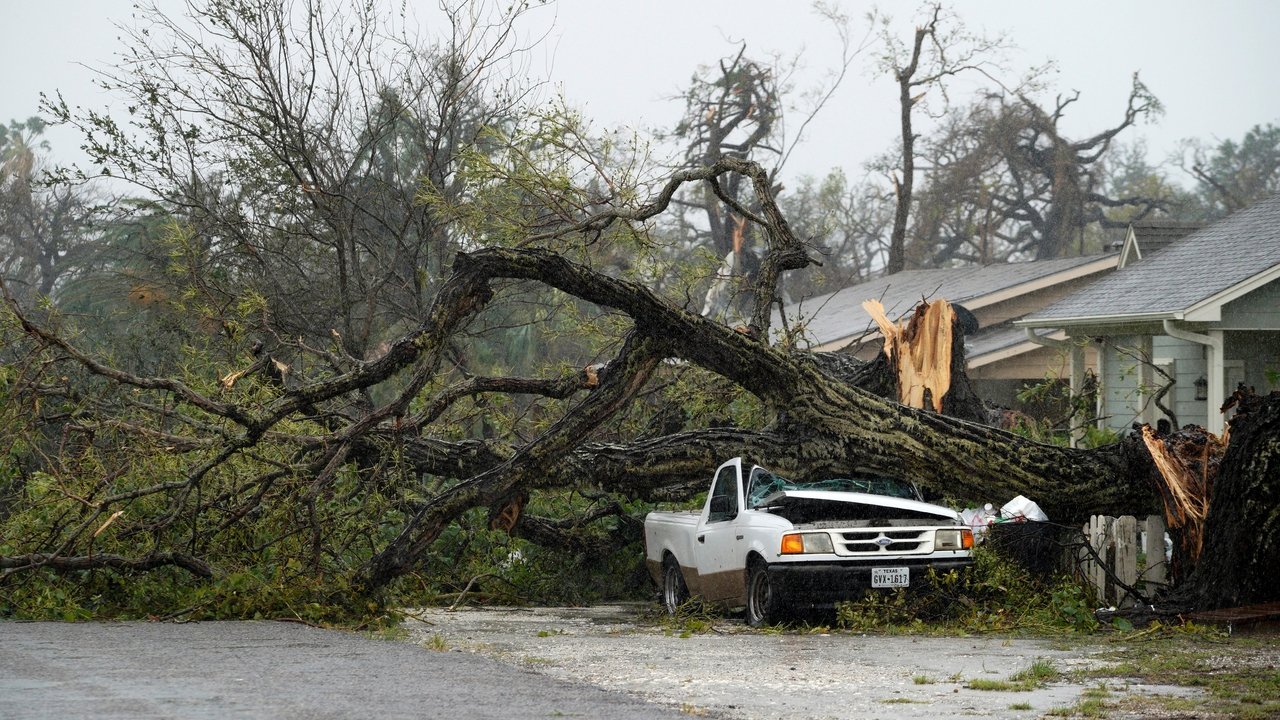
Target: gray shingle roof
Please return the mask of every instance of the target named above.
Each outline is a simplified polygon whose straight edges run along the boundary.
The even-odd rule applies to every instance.
[[[1028,316],[1023,324],[1051,325],[1055,321],[1070,320],[1074,323],[1138,316],[1170,316],[1188,309],[1263,272],[1280,264],[1280,195],[1276,195],[1197,231],[1132,265],[1127,266],[1090,284],[1078,292]]]
[[[881,299],[889,319],[897,319],[910,311],[923,299],[933,300],[941,298],[953,303],[972,303],[985,296],[1095,262],[1104,256],[1095,255],[1034,262],[999,264],[946,269],[911,270],[846,287],[831,293],[788,305],[784,311],[790,323],[803,316],[807,322],[808,336],[815,345],[820,345],[876,328],[860,304],[867,299]]]
[[[1196,231],[1203,229],[1204,223],[1193,223],[1165,220],[1145,220],[1133,224],[1133,232],[1139,248],[1144,258],[1149,257],[1156,252]]]
[[[965,338],[969,358],[980,358],[985,355],[1018,346],[1028,341],[1025,330],[1019,327],[1015,327],[1008,323],[1003,323],[989,328],[983,328],[973,335]],[[1052,335],[1054,330],[1037,330],[1037,335],[1042,337]]]

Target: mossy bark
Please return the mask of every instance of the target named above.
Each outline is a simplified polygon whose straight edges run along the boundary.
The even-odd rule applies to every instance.
[[[1172,593],[1170,602],[1190,608],[1211,609],[1251,604],[1280,598],[1280,433],[1280,392],[1268,396],[1250,399],[1230,422],[1230,441],[1219,469],[1206,520],[1202,551],[1191,574]]]

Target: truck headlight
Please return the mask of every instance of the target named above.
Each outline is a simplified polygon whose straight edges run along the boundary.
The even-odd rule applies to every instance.
[[[971,549],[974,543],[972,531],[969,529],[947,529],[936,531],[934,547],[935,550],[954,550]]]
[[[826,533],[791,533],[783,535],[781,543],[781,554],[825,553],[830,554],[834,552],[833,546],[830,536]]]

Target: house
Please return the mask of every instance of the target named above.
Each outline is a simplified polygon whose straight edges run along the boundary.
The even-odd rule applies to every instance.
[[[1070,375],[1073,389],[1081,386],[1082,368],[1090,364],[1085,352],[1094,352],[1099,383],[1098,412],[1100,426],[1123,433],[1135,422],[1157,423],[1164,418],[1178,426],[1195,423],[1220,434],[1226,421],[1219,409],[1239,383],[1263,392],[1280,387],[1280,198],[1279,194],[1200,229],[1187,227],[1170,229],[1170,237],[1131,231],[1122,249],[1116,271],[1014,322],[1027,336],[1066,335],[1062,346],[1072,359]],[[1168,386],[1160,404],[1155,401],[1160,390]]]
[[[1058,301],[1115,269],[1119,259],[1118,251],[1106,254],[1023,263],[1011,263],[943,269],[910,270],[843,288],[827,294],[788,305],[782,313],[787,327],[802,337],[801,347],[817,351],[839,351],[869,360],[881,349],[882,339],[879,330],[860,304],[867,299],[881,300],[891,320],[909,315],[922,300],[945,299],[970,311],[977,321],[978,330],[966,336],[967,372],[979,397],[1002,406],[1034,411],[1018,400],[1018,393],[1028,385],[1044,383],[1047,378],[1067,378],[1067,354],[1053,342],[1067,340],[1066,332],[1051,328],[1031,337],[1011,322]],[[782,326],[781,319],[775,318],[774,327]]]

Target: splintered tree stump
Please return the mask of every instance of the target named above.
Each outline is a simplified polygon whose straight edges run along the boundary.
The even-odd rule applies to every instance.
[[[1232,607],[1280,599],[1280,494],[1280,391],[1266,396],[1255,396],[1240,400],[1237,415],[1230,421],[1230,441],[1221,462],[1204,525],[1203,548],[1193,571],[1172,593],[1171,602],[1199,609]]]

